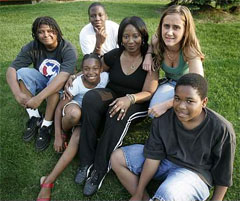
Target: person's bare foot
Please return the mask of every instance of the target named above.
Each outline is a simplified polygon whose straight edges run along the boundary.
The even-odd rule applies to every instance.
[[[149,201],[150,199],[150,197],[147,192],[144,192],[142,199],[144,201]]]
[[[41,189],[38,195],[37,201],[39,199],[41,199],[46,198],[50,200],[51,194],[51,188],[53,188],[53,183],[49,181],[48,182],[48,177],[46,176],[42,176],[44,177],[41,177],[40,181]]]

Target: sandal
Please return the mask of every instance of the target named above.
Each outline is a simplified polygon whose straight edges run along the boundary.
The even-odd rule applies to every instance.
[[[46,180],[46,176],[43,176],[42,178],[41,176],[40,183],[41,188],[50,188],[50,189],[54,187],[54,183],[50,183],[48,184],[43,182]],[[51,200],[50,196],[49,198],[37,198],[37,201],[50,201]]]

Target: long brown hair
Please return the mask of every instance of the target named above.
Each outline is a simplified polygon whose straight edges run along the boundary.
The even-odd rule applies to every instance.
[[[176,13],[180,15],[184,23],[185,27],[185,31],[182,40],[181,39],[180,49],[182,49],[184,56],[187,60],[192,59],[196,57],[200,57],[201,60],[204,60],[204,54],[202,53],[198,38],[197,38],[195,30],[195,26],[194,21],[192,15],[190,11],[187,7],[179,5],[173,5],[168,8],[164,11],[159,24],[156,35],[157,35],[158,39],[158,43],[157,43],[156,47],[154,47],[155,58],[154,59],[155,68],[159,68],[161,65],[163,60],[164,60],[163,56],[166,46],[163,40],[162,35],[162,26],[165,16]],[[189,51],[193,52],[192,56],[189,55]]]

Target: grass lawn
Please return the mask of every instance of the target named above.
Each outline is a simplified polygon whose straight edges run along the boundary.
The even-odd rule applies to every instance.
[[[48,15],[54,17],[60,26],[64,35],[64,38],[70,41],[77,47],[80,59],[82,58],[78,38],[79,31],[88,21],[87,9],[91,2],[85,1],[79,2],[61,3],[41,3],[34,5],[0,6],[0,64],[1,68],[0,73],[0,126],[1,130],[0,135],[0,200],[35,200],[40,189],[39,184],[39,180],[41,176],[48,174],[57,161],[60,155],[56,154],[53,149],[53,140],[47,150],[41,153],[37,153],[34,148],[34,142],[23,143],[22,136],[28,116],[24,109],[19,106],[15,100],[6,82],[5,74],[8,67],[19,51],[22,46],[31,40],[31,25],[35,18],[39,16]],[[239,98],[240,92],[239,88],[240,82],[240,61],[239,57],[240,49],[240,16],[231,16],[224,13],[216,16],[210,14],[205,17],[202,14],[194,15],[197,29],[197,34],[206,57],[204,64],[205,75],[209,83],[209,102],[208,106],[226,117],[234,126],[237,138],[237,145],[240,139],[240,111]],[[126,200],[131,197],[124,189],[119,182],[113,172],[110,172],[105,179],[101,188],[96,195],[88,198],[82,196],[82,186],[79,186],[74,183],[74,178],[78,164],[77,157],[57,180],[52,193],[52,200]],[[142,17],[146,23],[151,36],[157,28],[159,21],[159,17],[163,7],[167,1],[154,0],[150,1],[145,0],[137,1],[116,0],[118,1],[103,1],[110,19],[119,23],[124,17],[134,15]],[[125,139],[124,144],[137,143],[143,143],[149,133],[150,118],[130,129],[128,136]],[[225,198],[227,200],[240,200],[240,150],[238,145],[236,152],[234,167],[233,185],[228,191]],[[156,186],[153,182],[148,189],[152,192]],[[43,112],[43,106],[39,109]]]

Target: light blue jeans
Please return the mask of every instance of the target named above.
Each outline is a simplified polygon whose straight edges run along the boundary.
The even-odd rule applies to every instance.
[[[153,196],[152,200],[156,199],[162,201],[194,201],[198,200],[199,201],[206,200],[209,196],[209,189],[206,183],[195,173],[183,167],[177,165],[173,163],[166,159],[161,161],[158,169],[155,174],[153,178],[157,180],[163,181],[156,191],[154,196]],[[143,155],[143,151],[144,145],[134,144],[135,145],[126,146],[121,148],[123,151],[128,169],[132,172],[137,175],[141,174],[145,158]]]
[[[160,82],[160,84],[153,96],[150,102],[149,108],[150,108],[155,105],[158,104],[162,103],[173,98],[174,96],[174,89],[176,85],[176,81],[172,80],[169,80],[162,84]],[[154,117],[152,115],[148,115],[152,118]]]
[[[52,76],[49,78],[46,77],[37,70],[33,68],[32,68],[25,67],[18,70],[17,71],[17,78],[18,80],[22,80],[27,89],[30,91],[33,96],[34,96],[48,86],[51,82],[56,76]]]

